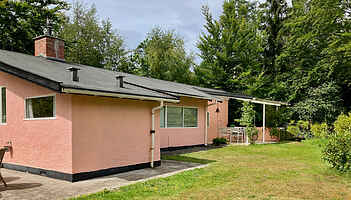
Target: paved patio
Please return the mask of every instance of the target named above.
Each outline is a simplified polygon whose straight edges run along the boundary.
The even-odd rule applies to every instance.
[[[127,185],[141,181],[144,181],[155,178],[166,177],[180,172],[197,168],[201,168],[207,166],[194,163],[190,163],[174,161],[162,161],[161,166],[153,169],[149,168],[127,172],[109,176],[73,183],[68,182],[31,174],[4,169],[0,169],[5,180],[8,184],[8,188],[0,184],[0,199],[13,200],[44,200],[65,199],[85,194],[89,194],[101,191],[105,189],[115,189]]]

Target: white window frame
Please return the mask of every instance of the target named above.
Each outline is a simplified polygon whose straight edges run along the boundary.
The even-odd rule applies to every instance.
[[[48,94],[50,95],[45,95],[29,97],[26,97],[24,103],[24,119],[25,121],[42,120],[51,120],[56,119],[56,94]],[[26,103],[28,99],[44,98],[42,97],[44,97],[53,97],[53,115],[55,116],[51,117],[34,118],[27,118],[27,105]]]
[[[2,111],[3,113],[2,108],[2,90],[4,87],[7,95],[7,88],[4,86],[0,86],[0,125],[7,125],[7,116],[6,117],[6,123],[3,123],[2,120]],[[6,101],[6,108],[8,104]],[[7,97],[6,100],[7,102]],[[6,111],[7,112],[7,108]],[[5,114],[7,115],[7,113]]]
[[[185,129],[191,128],[189,129],[195,128],[199,128],[199,107],[191,106],[187,106],[171,105],[166,105],[164,106],[165,112],[165,126],[163,127],[159,127],[162,129],[166,128],[168,129],[172,129],[187,128]],[[168,119],[167,108],[169,107],[181,107],[183,111],[182,110],[183,118],[182,116],[183,120],[182,124],[183,126],[183,127],[168,127],[167,121],[168,123]],[[184,113],[184,108],[193,108],[197,109],[197,120],[196,127],[184,127]]]

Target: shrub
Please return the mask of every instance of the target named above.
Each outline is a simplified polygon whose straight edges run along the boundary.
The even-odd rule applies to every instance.
[[[288,132],[296,137],[305,138],[311,138],[312,136],[310,129],[310,126],[308,121],[305,121],[299,120],[296,124],[295,121],[291,121],[288,126],[287,129]]]
[[[248,139],[250,144],[255,144],[255,142],[256,142],[258,138],[258,134],[259,132],[256,127],[248,127],[245,129],[246,135],[247,133]]]
[[[280,130],[280,141],[289,140],[295,139],[294,138],[295,136],[287,131],[288,130]]]
[[[329,135],[327,144],[324,147],[322,151],[322,159],[326,161],[331,167],[336,169],[340,171],[349,171],[351,168],[351,112],[348,116],[343,114],[338,117],[334,124],[334,133]]]
[[[323,124],[316,123],[311,126],[311,134],[316,138],[328,138],[330,134],[330,128],[327,123],[321,123]]]
[[[227,144],[227,139],[225,138],[217,138],[219,137],[213,139],[213,144],[217,146],[218,146],[222,144]]]

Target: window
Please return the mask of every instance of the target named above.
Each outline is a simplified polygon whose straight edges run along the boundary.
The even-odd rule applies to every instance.
[[[184,127],[197,127],[197,120],[198,122],[197,118],[198,116],[197,112],[198,112],[197,108],[184,108]]]
[[[171,128],[172,127],[183,127],[183,111],[182,107],[167,107],[167,127]]]
[[[182,107],[170,106],[166,106],[160,110],[160,127],[163,128],[174,128],[193,127],[197,127],[198,125],[198,109],[196,108]]]
[[[161,128],[165,128],[165,109],[163,106],[160,111],[160,126]]]
[[[7,122],[6,115],[7,117],[6,112],[6,88],[4,87],[0,87],[0,124],[4,124]]]
[[[40,97],[28,98],[25,103],[26,105],[26,119],[34,119],[47,118],[51,118],[55,117],[55,96],[47,96],[45,97]]]
[[[207,126],[209,129],[210,125],[210,112],[207,112]]]

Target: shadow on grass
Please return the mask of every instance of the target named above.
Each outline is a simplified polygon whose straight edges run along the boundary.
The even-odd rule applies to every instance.
[[[302,141],[290,140],[282,140],[284,141],[280,141],[275,143],[266,143],[269,144],[275,145],[273,144],[277,145],[282,144],[287,144],[292,143],[290,144],[299,143]]]
[[[207,164],[212,163],[217,161],[211,160],[195,158],[181,155],[162,155],[161,158],[163,160],[172,160],[185,162],[189,162],[203,164]]]

